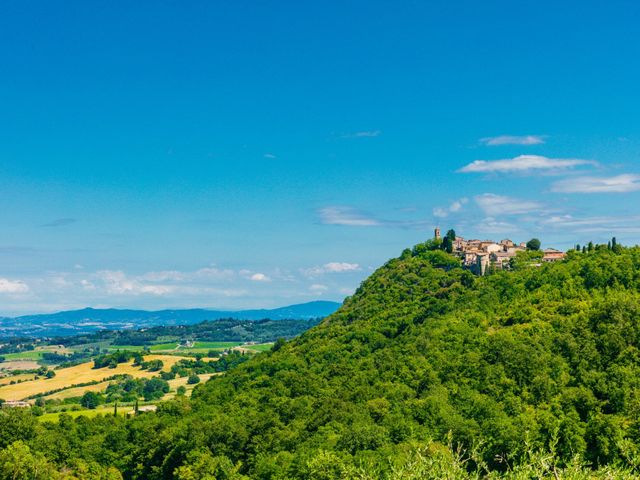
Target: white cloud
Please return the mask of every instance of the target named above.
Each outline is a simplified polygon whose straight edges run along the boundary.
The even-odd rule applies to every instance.
[[[626,216],[614,216],[574,217],[568,214],[548,217],[539,221],[541,227],[548,230],[569,231],[572,233],[605,233],[613,235],[623,233],[640,233],[640,216],[636,215]]]
[[[509,159],[504,159],[491,161],[477,160],[469,164],[458,170],[458,172],[465,173],[524,173],[534,171],[543,171],[564,170],[583,165],[598,165],[595,161],[579,159],[557,159],[534,155],[522,155]]]
[[[337,262],[329,262],[323,266],[325,271],[331,273],[337,273],[351,271],[359,270],[359,266],[357,263]]]
[[[137,279],[128,277],[123,271],[103,270],[96,272],[96,277],[103,282],[107,293],[112,294],[116,294],[138,295],[142,294],[165,295],[174,291],[174,287],[167,285],[151,285],[145,284]]]
[[[375,137],[379,136],[382,132],[379,130],[371,130],[367,131],[360,131],[349,133],[347,133],[340,136],[343,138],[354,138],[371,137]]]
[[[186,275],[190,278],[200,278],[214,280],[227,280],[235,276],[235,272],[230,269],[219,269],[212,266],[208,267],[202,268],[196,271],[191,275]]]
[[[394,220],[378,218],[367,214],[355,208],[347,206],[328,206],[317,210],[322,224],[329,225],[338,225],[360,227],[382,227],[405,228],[412,228],[423,229],[430,225],[431,221],[421,220]]]
[[[322,223],[330,225],[359,226],[378,226],[382,223],[373,218],[367,216],[352,207],[342,206],[330,206],[319,209],[318,211]]]
[[[514,215],[527,214],[541,209],[544,206],[538,202],[520,199],[488,193],[474,197],[475,201],[485,214],[490,217],[494,217],[502,215]]]
[[[632,174],[622,174],[611,177],[584,177],[570,178],[555,182],[552,186],[552,191],[566,193],[625,193],[640,190],[640,175]]]
[[[487,234],[501,234],[512,233],[518,230],[516,226],[511,224],[507,222],[499,221],[492,217],[487,217],[474,227],[479,232]]]
[[[454,201],[447,207],[435,207],[432,212],[434,216],[439,218],[443,218],[447,217],[450,213],[454,213],[459,212],[468,201],[468,198],[463,198]]]
[[[313,277],[329,273],[340,273],[351,272],[360,270],[360,266],[356,263],[338,262],[330,262],[323,265],[310,268],[302,271],[304,275],[309,277]]]
[[[545,143],[545,136],[537,135],[514,136],[510,135],[503,135],[499,136],[481,138],[479,142],[487,146],[516,145],[536,145]]]
[[[141,279],[150,281],[154,282],[177,281],[181,281],[186,279],[187,275],[183,272],[172,270],[167,270],[165,271],[156,271],[148,272],[142,275]]]
[[[319,293],[317,294],[324,292],[328,290],[328,288],[326,285],[320,284],[312,284],[309,288],[309,290],[315,293]]]
[[[20,280],[11,280],[4,278],[0,278],[0,294],[4,293],[11,294],[15,294],[26,293],[30,290],[28,285],[24,282]]]
[[[272,280],[268,277],[268,276],[263,273],[254,273],[254,274],[250,276],[250,280],[260,282],[268,282]]]
[[[266,158],[273,159],[277,158],[276,155],[269,153],[265,153],[264,156]]]

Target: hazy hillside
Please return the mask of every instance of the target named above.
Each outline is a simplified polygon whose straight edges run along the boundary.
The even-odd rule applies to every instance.
[[[455,266],[456,260],[442,252],[419,248],[408,250],[376,271],[337,312],[308,332],[195,389],[192,401],[178,400],[162,405],[157,415],[147,414],[131,419],[63,420],[57,425],[0,416],[0,448],[19,438],[57,465],[92,464],[117,468],[128,479],[260,478],[264,479],[397,478],[475,478],[507,472],[513,478],[557,478],[564,471],[573,478],[586,478],[583,461],[598,469],[598,478],[606,478],[609,466],[617,468],[617,478],[635,478],[640,452],[640,424],[640,247],[584,253],[570,252],[566,261],[534,268],[521,261],[517,270],[479,278]],[[473,456],[470,462],[460,463],[448,444],[463,457]]]
[[[210,320],[229,318],[241,320],[259,320],[267,318],[274,320],[289,319],[308,319],[325,317],[336,311],[340,306],[338,302],[322,301],[311,302],[272,309],[264,309],[233,311],[226,311],[202,309],[186,309],[151,311],[114,309],[98,309],[88,308],[79,310],[58,312],[51,314],[30,315],[12,318],[0,318],[0,336],[26,336],[33,337],[78,335],[106,329],[113,330],[139,328],[162,325],[188,325]]]

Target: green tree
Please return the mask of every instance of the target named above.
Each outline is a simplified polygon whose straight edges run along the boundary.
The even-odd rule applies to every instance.
[[[540,240],[536,238],[531,238],[526,244],[526,249],[532,251],[536,251],[540,250],[541,245],[541,241]]]
[[[95,392],[89,391],[84,393],[80,400],[80,404],[85,408],[90,409],[95,409],[101,402],[101,396]]]
[[[195,374],[191,374],[188,378],[187,380],[187,384],[194,385],[192,384],[196,384],[200,382],[200,380],[199,376]]]
[[[40,452],[32,453],[29,447],[20,440],[8,446],[5,450],[0,451],[0,480],[52,480],[58,477],[53,467]]]
[[[275,352],[281,349],[286,343],[286,339],[282,338],[278,338],[274,343],[271,348],[271,352]]]

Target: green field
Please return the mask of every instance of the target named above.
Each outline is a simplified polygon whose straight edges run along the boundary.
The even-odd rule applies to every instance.
[[[90,417],[94,417],[100,414],[113,414],[113,406],[108,406],[108,407],[98,408],[91,410],[84,409],[80,410],[71,410],[64,412],[58,412],[46,413],[40,416],[39,420],[43,422],[47,421],[56,422],[58,421],[61,414],[64,413],[69,415],[74,418],[81,416]],[[125,413],[133,410],[133,407],[118,407],[118,415],[125,415]]]
[[[273,344],[274,343],[263,343],[265,344],[247,345],[243,347],[250,350],[254,350],[260,352],[268,351],[272,348]]]
[[[29,350],[31,351],[27,351],[15,353],[2,354],[0,356],[4,357],[6,361],[15,360],[38,360],[42,358],[43,351]]]
[[[178,343],[179,342],[171,342],[169,343],[164,343],[156,344],[149,346],[150,350],[154,351],[163,350],[173,350],[177,347]]]
[[[110,345],[106,348],[111,352],[114,352],[119,350],[122,351],[143,351],[145,348],[145,346],[135,345]]]

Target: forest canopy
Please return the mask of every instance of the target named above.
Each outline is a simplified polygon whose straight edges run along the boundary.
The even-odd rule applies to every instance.
[[[564,261],[534,266],[529,262],[517,263],[512,271],[499,271],[485,277],[475,277],[445,252],[418,246],[381,266],[344,304],[340,310],[304,334],[235,367],[221,376],[196,386],[191,401],[181,396],[160,405],[156,414],[146,413],[133,418],[75,418],[63,415],[58,423],[40,423],[27,411],[1,411],[0,420],[0,460],[19,455],[67,472],[93,469],[97,475],[81,474],[79,478],[161,479],[240,478],[437,478],[450,468],[451,478],[510,475],[522,468],[540,468],[540,475],[576,471],[574,478],[586,478],[590,468],[603,477],[614,470],[619,477],[636,478],[640,470],[640,247],[570,251]]]

